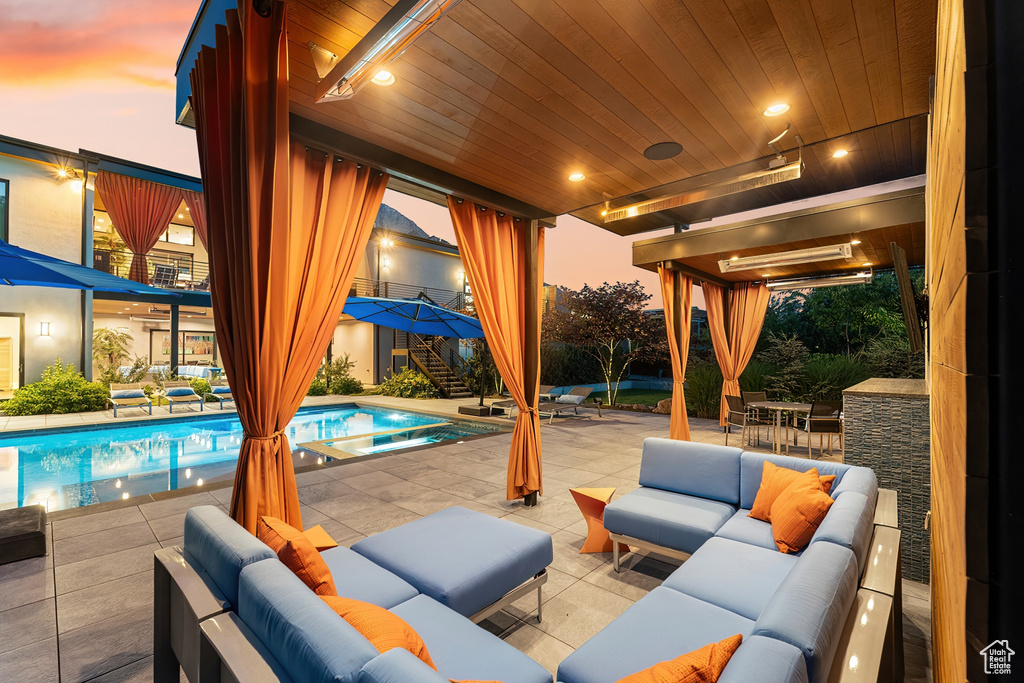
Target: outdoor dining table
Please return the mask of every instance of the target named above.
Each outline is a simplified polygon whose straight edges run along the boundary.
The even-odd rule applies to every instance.
[[[781,454],[781,448],[782,442],[781,438],[782,412],[801,413],[809,413],[812,409],[812,405],[808,403],[782,402],[780,401],[758,401],[746,403],[746,407],[771,410],[775,412],[775,431],[773,439],[773,452]],[[787,433],[787,453],[788,451],[788,431]]]

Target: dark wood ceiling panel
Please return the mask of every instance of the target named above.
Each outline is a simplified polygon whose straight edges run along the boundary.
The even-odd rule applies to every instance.
[[[586,208],[627,197],[654,196],[665,185],[737,172],[767,155],[766,142],[793,123],[786,148],[800,135],[806,145],[808,175],[796,183],[708,202],[699,213],[682,209],[636,220],[624,234],[665,225],[665,220],[686,222],[769,202],[784,201],[920,172],[924,153],[923,124],[914,117],[927,112],[928,78],[933,64],[935,8],[932,0],[589,0],[463,0],[390,66],[398,81],[390,89],[369,85],[350,100],[319,104],[312,99],[317,77],[306,43],[311,41],[343,57],[394,4],[385,0],[290,0],[289,27],[293,111],[310,120],[556,215],[572,212],[600,225],[599,212]],[[653,162],[642,155],[648,145],[669,140],[681,143],[684,152],[672,159]],[[823,147],[849,139],[851,153],[844,166],[835,166]],[[765,118],[763,109],[780,100],[792,107],[785,116]],[[581,184],[567,180],[573,170],[588,176]]]

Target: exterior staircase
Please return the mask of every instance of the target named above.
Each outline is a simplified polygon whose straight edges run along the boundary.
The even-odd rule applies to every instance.
[[[474,394],[462,379],[462,357],[444,339],[435,337],[429,338],[414,334],[399,333],[398,340],[399,344],[404,341],[410,363],[428,378],[445,398],[471,398]]]

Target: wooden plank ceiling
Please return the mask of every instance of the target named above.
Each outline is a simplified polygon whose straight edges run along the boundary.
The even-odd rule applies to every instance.
[[[349,101],[315,104],[313,94],[317,75],[307,43],[312,42],[343,57],[393,4],[382,0],[292,0],[288,6],[291,95],[293,113],[538,207],[554,216],[571,212],[600,225],[599,211],[587,208],[682,181],[701,185],[700,176],[755,162],[770,152],[765,143],[793,123],[783,147],[795,147],[795,134],[814,149],[805,154],[809,179],[796,188],[768,190],[753,203],[759,205],[902,177],[923,171],[924,123],[934,56],[935,0],[464,0],[388,67],[397,80],[390,88],[370,84]],[[693,218],[685,210],[610,228],[625,235]],[[677,141],[684,151],[670,160],[652,161],[642,155],[648,145]],[[830,157],[832,140],[848,136],[850,154],[841,160]],[[779,101],[792,107],[786,115],[767,119],[763,110]],[[704,212],[728,213],[745,202],[725,199]],[[567,180],[577,170],[587,176],[581,183]]]

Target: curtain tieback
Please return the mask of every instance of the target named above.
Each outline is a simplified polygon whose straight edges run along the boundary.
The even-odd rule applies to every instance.
[[[274,439],[285,434],[285,430],[278,430],[267,436],[259,436],[253,435],[247,432],[243,432],[244,438],[256,441],[265,441]]]
[[[678,380],[674,380],[672,384],[677,385],[681,386],[685,384],[685,377],[684,379]]]

